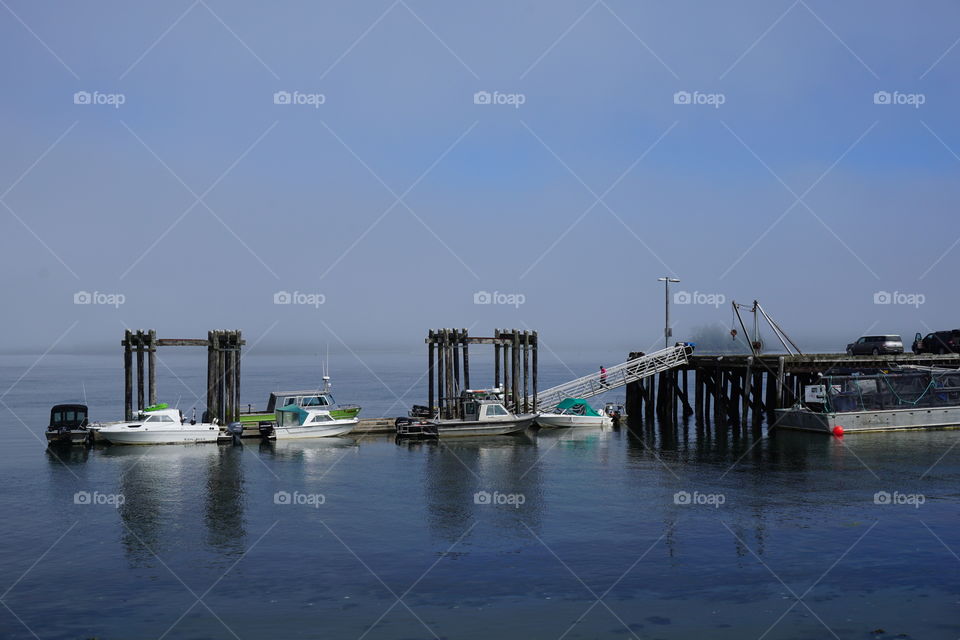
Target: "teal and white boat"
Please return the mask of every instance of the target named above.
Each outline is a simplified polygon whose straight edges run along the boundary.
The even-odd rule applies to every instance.
[[[260,427],[261,436],[277,440],[342,436],[351,432],[359,421],[357,417],[343,418],[335,417],[329,407],[301,406],[290,404],[276,410],[275,417],[275,424],[269,425],[265,424]]]
[[[605,413],[598,412],[590,406],[586,400],[577,398],[566,398],[551,412],[538,414],[535,422],[542,428],[593,427],[604,427],[613,425],[613,418]]]
[[[353,404],[338,405],[330,392],[330,376],[323,376],[323,389],[312,389],[289,391],[278,391],[271,393],[265,410],[251,409],[240,414],[240,422],[245,426],[255,428],[263,423],[276,421],[276,411],[281,408],[295,406],[307,409],[316,408],[326,410],[336,420],[356,418],[361,410],[360,406]]]

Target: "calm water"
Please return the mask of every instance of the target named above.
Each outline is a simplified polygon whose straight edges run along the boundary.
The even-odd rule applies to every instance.
[[[770,437],[681,424],[675,430],[644,424],[617,430],[576,430],[446,443],[397,445],[391,438],[336,439],[301,443],[76,449],[58,458],[45,451],[42,435],[51,403],[86,399],[95,418],[116,419],[121,412],[121,358],[48,356],[20,379],[36,357],[6,357],[0,360],[0,392],[15,384],[0,406],[3,426],[0,569],[0,638],[547,638],[958,638],[960,626],[960,431],[849,436],[844,440],[789,433]],[[334,362],[335,396],[364,406],[364,416],[397,415],[424,399],[420,354],[363,356]],[[313,359],[250,357],[244,363],[244,403],[262,404],[271,389],[314,385],[320,377]],[[160,372],[161,399],[189,409],[204,389],[203,357],[165,357]],[[542,387],[572,377],[563,364],[544,362]],[[874,504],[879,490],[911,504]],[[596,369],[595,357],[571,367],[579,375]],[[75,504],[76,492],[87,492],[94,504]],[[504,504],[477,504],[478,492]],[[688,492],[691,504],[677,504],[677,492]]]

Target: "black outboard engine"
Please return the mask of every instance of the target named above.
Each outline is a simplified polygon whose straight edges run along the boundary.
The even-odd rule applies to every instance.
[[[227,426],[226,430],[232,436],[233,444],[238,445],[242,444],[241,442],[241,438],[243,431],[243,424],[240,422],[230,422]]]

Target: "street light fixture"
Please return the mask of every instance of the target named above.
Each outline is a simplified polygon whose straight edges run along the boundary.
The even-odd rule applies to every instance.
[[[665,326],[664,330],[665,348],[669,347],[670,339],[672,335],[672,329],[670,328],[669,313],[669,283],[678,283],[681,281],[677,278],[665,277],[661,277],[656,280],[664,282],[665,288]]]

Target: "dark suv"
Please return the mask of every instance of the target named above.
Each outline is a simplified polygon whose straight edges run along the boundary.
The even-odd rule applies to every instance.
[[[940,354],[955,353],[960,352],[960,329],[939,331],[928,334],[922,338],[920,332],[916,334],[912,349],[915,354],[921,354],[925,353]]]
[[[904,352],[902,340],[899,335],[874,335],[861,337],[855,342],[847,345],[846,352],[849,355],[878,355],[901,354]]]

